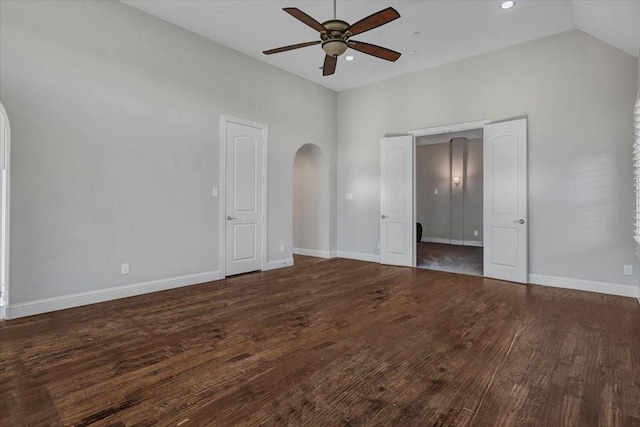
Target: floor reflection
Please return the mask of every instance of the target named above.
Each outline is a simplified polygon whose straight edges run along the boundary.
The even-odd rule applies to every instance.
[[[421,242],[417,244],[417,267],[427,269],[450,272],[481,276],[483,275],[483,248],[479,247],[455,245]]]

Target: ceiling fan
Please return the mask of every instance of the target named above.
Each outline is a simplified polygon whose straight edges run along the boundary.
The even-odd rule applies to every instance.
[[[350,37],[373,29],[399,18],[400,14],[393,8],[389,7],[364,18],[352,25],[344,21],[336,19],[336,0],[334,0],[334,19],[320,23],[299,9],[291,7],[282,9],[292,16],[320,33],[320,40],[313,41],[291,45],[264,51],[264,54],[269,55],[319,44],[321,45],[326,54],[323,67],[323,77],[334,74],[337,63],[337,58],[349,48],[383,59],[394,62],[402,55],[398,52],[379,46],[350,39]]]

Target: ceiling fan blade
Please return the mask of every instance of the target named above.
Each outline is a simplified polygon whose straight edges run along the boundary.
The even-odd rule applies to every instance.
[[[326,76],[334,74],[336,69],[337,61],[337,57],[333,56],[326,55],[323,67],[323,76]]]
[[[290,7],[286,8],[283,8],[283,10],[300,21],[304,23],[310,27],[320,32],[326,31],[325,27],[320,23],[302,11],[296,8]]]
[[[393,7],[389,7],[362,19],[349,27],[347,30],[353,35],[359,34],[378,27],[394,20],[400,17],[400,15]]]
[[[402,55],[400,53],[383,47],[367,43],[351,40],[349,40],[349,47],[364,53],[383,59],[394,62]]]
[[[282,47],[263,51],[264,54],[267,55],[283,52],[296,49],[310,46],[315,45],[322,43],[322,41],[318,40],[320,41],[315,41],[296,44]]]

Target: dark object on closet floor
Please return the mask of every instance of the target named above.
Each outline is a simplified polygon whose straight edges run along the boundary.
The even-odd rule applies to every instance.
[[[423,231],[421,223],[417,223],[417,243],[420,243],[422,238]]]

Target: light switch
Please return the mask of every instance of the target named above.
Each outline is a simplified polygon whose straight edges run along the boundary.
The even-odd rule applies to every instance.
[[[217,188],[214,187],[212,190],[212,196],[214,197],[218,197],[219,193]]]
[[[346,198],[348,200],[349,200],[353,199],[353,194],[351,193],[346,193],[345,199]]]
[[[434,194],[438,195],[436,194],[438,194],[438,190],[436,189],[434,190]]]

